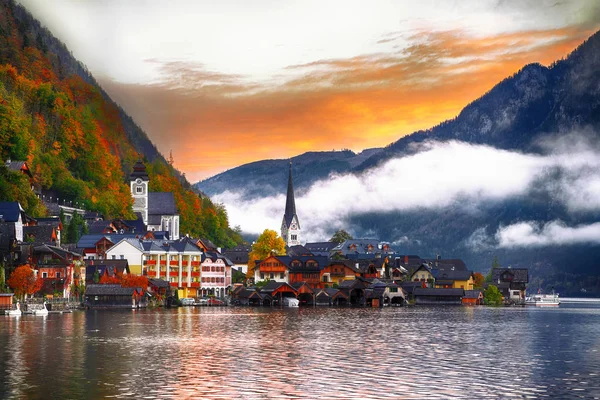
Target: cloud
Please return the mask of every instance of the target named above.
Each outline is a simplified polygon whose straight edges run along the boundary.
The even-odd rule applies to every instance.
[[[437,210],[453,207],[469,212],[492,202],[499,202],[509,199],[524,198],[534,192],[545,191],[574,214],[600,211],[600,196],[594,196],[600,180],[600,149],[594,148],[580,149],[575,158],[567,140],[561,140],[553,150],[545,154],[528,154],[453,141],[443,143],[435,142],[425,143],[418,153],[389,161],[360,175],[335,175],[315,183],[303,194],[296,194],[296,205],[306,240],[325,240],[340,227],[352,231],[348,224],[349,217],[362,214],[404,211]],[[279,230],[285,202],[284,195],[248,200],[243,193],[226,192],[213,197],[215,201],[223,203],[227,208],[232,225],[240,225],[244,231],[257,233],[267,228]],[[495,242],[486,236],[484,228],[473,233],[467,244],[473,248],[483,248],[500,244],[506,247],[511,236],[497,236]],[[577,146],[584,142],[585,135],[572,133],[570,142]],[[385,238],[392,241],[403,238]],[[573,184],[578,190],[572,189]]]
[[[592,31],[568,28],[525,31],[486,36],[475,36],[464,30],[430,31],[422,30],[404,37],[406,44],[392,51],[384,51],[343,59],[323,59],[289,67],[269,80],[256,82],[247,76],[209,71],[205,65],[181,60],[147,60],[148,64],[160,71],[160,79],[149,84],[123,84],[99,76],[102,86],[142,127],[164,155],[173,152],[176,167],[185,172],[189,179],[199,180],[242,164],[262,159],[287,158],[304,152],[347,148],[357,151],[371,147],[382,147],[409,133],[430,127],[444,120],[455,117],[463,107],[492,88],[498,82],[532,62],[549,63],[566,55],[587,37]]]
[[[555,246],[579,244],[600,244],[600,222],[572,227],[567,226],[564,222],[558,220],[543,224],[533,221],[521,222],[504,227],[502,227],[496,232],[495,237],[500,248],[533,247]]]

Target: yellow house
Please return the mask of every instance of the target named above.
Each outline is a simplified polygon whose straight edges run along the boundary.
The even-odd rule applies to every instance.
[[[410,281],[429,282],[435,280],[435,278],[433,274],[433,270],[428,266],[429,265],[423,264],[420,266],[411,274]]]
[[[435,288],[451,288],[469,290],[473,290],[474,284],[473,275],[472,271],[464,270],[434,270],[435,280]]]

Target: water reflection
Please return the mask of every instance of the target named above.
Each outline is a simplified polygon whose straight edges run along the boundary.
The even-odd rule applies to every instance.
[[[0,370],[5,371],[0,386],[0,398],[287,398],[475,398],[600,396],[599,309],[586,306],[546,310],[531,308],[436,307],[413,307],[384,309],[318,308],[282,309],[258,308],[183,308],[176,310],[90,311],[44,317],[23,316],[18,318],[0,317]]]

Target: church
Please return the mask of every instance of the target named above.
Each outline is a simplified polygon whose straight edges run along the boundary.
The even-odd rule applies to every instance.
[[[289,168],[288,186],[287,191],[286,206],[281,227],[281,236],[288,247],[300,245],[300,237],[301,229],[296,211],[294,193],[292,178],[292,164],[290,161]]]
[[[147,227],[147,231],[159,231],[168,232],[169,239],[176,240],[180,238],[179,229],[180,217],[175,202],[174,194],[170,192],[149,192],[149,182],[150,180],[145,166],[140,159],[134,166],[133,171],[130,176],[130,188],[134,203],[132,208],[135,213],[141,216],[144,223]]]

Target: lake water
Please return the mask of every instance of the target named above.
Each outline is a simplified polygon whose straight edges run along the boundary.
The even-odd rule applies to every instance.
[[[467,398],[600,398],[600,306],[596,304],[562,304],[560,308],[410,307],[377,309],[329,308],[272,309],[268,308],[183,308],[168,310],[82,311],[62,315],[9,317],[0,315],[0,398],[52,399],[93,398],[249,398],[311,398]]]

